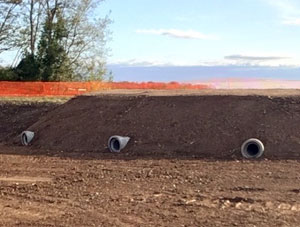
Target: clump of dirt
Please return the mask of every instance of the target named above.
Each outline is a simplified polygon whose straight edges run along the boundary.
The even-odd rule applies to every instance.
[[[149,157],[170,156],[178,157],[182,156],[194,158],[225,158],[240,157],[240,145],[249,138],[259,138],[265,145],[266,150],[264,157],[269,158],[281,158],[298,159],[300,155],[300,96],[280,97],[272,97],[264,95],[257,96],[231,95],[188,95],[156,96],[136,94],[118,95],[103,95],[91,96],[82,96],[73,99],[48,114],[29,128],[37,134],[33,146],[50,150],[77,152],[108,152],[107,147],[108,138],[113,135],[128,136],[132,138],[124,151],[129,156]]]

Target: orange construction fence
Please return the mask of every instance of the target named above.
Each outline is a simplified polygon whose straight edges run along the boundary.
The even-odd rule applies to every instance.
[[[103,90],[116,89],[203,89],[212,88],[211,86],[202,84],[183,84],[176,82],[165,83],[151,82],[136,83],[134,82],[14,82],[0,81],[0,96],[74,96],[79,95],[90,92]]]

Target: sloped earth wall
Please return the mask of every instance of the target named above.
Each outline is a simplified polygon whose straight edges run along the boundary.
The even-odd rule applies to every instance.
[[[1,100],[0,103],[0,143],[10,142],[13,138],[18,136],[25,129],[39,120],[43,116],[47,115],[51,111],[61,104],[60,103],[48,102],[35,102],[31,101],[25,102],[20,102],[5,101]],[[19,140],[16,141],[19,142]]]
[[[32,147],[68,152],[87,152],[108,153],[107,140],[111,135],[131,136],[131,141],[123,152],[130,157],[170,157],[213,158],[220,159],[241,158],[240,147],[245,140],[253,137],[262,140],[266,149],[264,158],[277,159],[300,159],[300,96],[283,97],[222,95],[213,95],[201,96],[197,95],[181,96],[116,95],[115,95],[99,95],[95,96],[81,96],[73,99],[49,113],[27,129],[37,133]]]

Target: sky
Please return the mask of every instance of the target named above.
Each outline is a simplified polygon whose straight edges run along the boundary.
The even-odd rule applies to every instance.
[[[197,81],[221,78],[261,78],[300,80],[300,0],[294,0],[169,0],[107,0],[98,8],[98,13],[104,15],[111,11],[110,17],[113,21],[110,27],[113,39],[107,44],[111,50],[107,60],[109,69],[113,72],[115,80],[120,81]]]
[[[106,44],[110,50],[107,60],[108,70],[113,72],[114,81],[163,81],[196,82],[232,79],[251,79],[300,80],[300,0],[125,0],[104,0],[96,10],[96,14],[104,17],[108,15],[113,22],[109,27],[111,33],[111,40]],[[15,53],[8,53],[1,59],[4,64],[6,59],[14,59]]]

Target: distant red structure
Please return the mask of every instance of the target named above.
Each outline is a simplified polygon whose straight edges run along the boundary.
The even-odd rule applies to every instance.
[[[118,89],[165,89],[169,90],[174,89],[205,89],[212,88],[211,86],[202,84],[183,84],[176,82],[165,83],[151,82],[144,82],[140,83],[130,82],[69,82],[8,82],[4,81],[0,83],[0,96],[74,96],[79,95],[90,92],[103,90]]]

